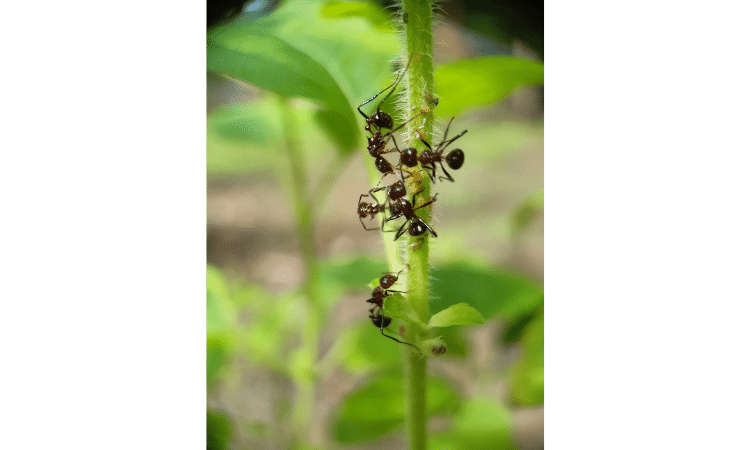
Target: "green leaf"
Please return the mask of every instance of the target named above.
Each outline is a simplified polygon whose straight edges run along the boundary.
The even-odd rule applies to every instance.
[[[229,418],[222,414],[208,411],[206,419],[207,427],[207,450],[225,450],[230,448],[233,434],[233,430],[232,423]]]
[[[436,298],[430,302],[430,309],[440,311],[458,303],[465,303],[477,310],[482,317],[488,319],[498,315],[507,321],[512,321],[517,318],[530,314],[543,302],[543,289],[535,282],[523,276],[464,263],[458,263],[438,268],[433,273],[434,279],[432,289]]]
[[[336,0],[326,2],[321,10],[321,14],[325,17],[335,18],[356,17],[361,17],[365,18],[371,22],[375,28],[384,31],[392,31],[391,18],[380,5],[367,1],[341,1]]]
[[[390,60],[399,51],[399,44],[392,30],[384,32],[375,28],[369,20],[353,15],[334,20],[322,16],[323,4],[319,1],[300,2],[288,1],[272,13],[257,20],[231,23],[212,30],[208,42],[208,68],[213,71],[222,72],[285,96],[305,98],[318,104],[323,108],[317,118],[324,124],[324,129],[335,141],[340,152],[347,153],[362,144],[359,117],[355,112],[356,105],[383,86],[391,74]]]
[[[283,135],[281,116],[279,109],[278,102],[264,98],[247,103],[220,106],[211,112],[208,117],[208,130],[217,134],[228,141],[240,143],[249,143],[265,149],[274,148],[281,142]]]
[[[430,318],[428,326],[433,327],[446,327],[458,325],[480,324],[484,323],[484,319],[477,310],[466,303],[458,303],[460,304],[455,304],[435,314]]]
[[[435,92],[440,99],[439,107],[435,108],[435,114],[444,117],[454,116],[467,108],[494,103],[506,97],[518,87],[540,85],[544,83],[544,67],[542,63],[534,61],[505,56],[490,56],[471,59],[461,60],[454,63],[438,66],[435,75]]]
[[[214,381],[218,379],[222,370],[229,363],[229,350],[224,339],[215,335],[209,335],[207,338],[207,387],[210,388]]]
[[[490,398],[481,397],[472,399],[465,403],[456,417],[452,429],[445,433],[439,434],[431,438],[429,448],[437,450],[461,449],[484,450],[510,450],[515,448],[512,438],[511,429],[512,424],[510,411],[500,403]]]
[[[207,330],[208,334],[225,332],[233,330],[236,322],[236,309],[230,298],[230,291],[226,280],[218,268],[207,264]]]
[[[542,309],[540,314],[529,324],[521,340],[523,355],[515,367],[511,371],[509,382],[511,397],[516,404],[527,406],[539,405],[544,403],[544,313]]]
[[[343,331],[336,345],[336,351],[337,357],[343,367],[347,372],[355,374],[362,374],[370,371],[395,368],[401,365],[401,352],[398,344],[380,335],[379,328],[374,326],[370,319],[357,322]],[[367,310],[363,304],[362,316],[366,318]]]
[[[513,215],[511,226],[511,231],[514,236],[516,236],[526,228],[544,209],[544,191],[543,189],[533,194],[521,203],[521,204],[516,210]]]
[[[401,319],[405,321],[423,326],[425,325],[416,313],[411,307],[406,298],[401,293],[394,293],[394,294],[385,298],[383,304],[386,315]]]
[[[369,384],[355,393],[348,395],[341,406],[334,423],[334,436],[337,442],[348,444],[377,439],[399,427],[403,422],[405,417],[404,392],[404,382],[402,376],[388,376],[382,375],[377,377]],[[441,414],[449,412],[455,409],[459,399],[458,393],[443,380],[428,376],[427,385],[427,408],[428,414]]]

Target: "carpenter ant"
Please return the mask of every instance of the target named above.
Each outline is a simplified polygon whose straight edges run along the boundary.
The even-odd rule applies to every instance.
[[[384,334],[384,328],[391,324],[392,318],[385,316],[383,312],[383,302],[386,297],[393,295],[393,292],[405,293],[404,292],[390,289],[393,284],[398,280],[398,277],[402,271],[400,271],[395,275],[387,274],[380,278],[379,283],[372,292],[372,298],[366,301],[375,305],[369,311],[369,317],[374,325],[379,328],[382,335],[397,342],[414,347],[419,352],[419,348],[410,343],[402,341],[394,337]]]
[[[376,131],[378,134],[381,128],[393,129],[393,118],[388,114],[380,109],[384,103],[396,89],[398,84],[408,68],[411,61],[411,56],[403,70],[399,71],[396,80],[390,85],[375,95],[358,106],[359,113],[365,118],[367,125],[364,129],[374,134],[372,130],[372,125],[378,129]],[[374,100],[388,89],[391,89],[378,105],[376,112],[369,116],[366,115],[360,108]]]
[[[447,177],[439,177],[440,181],[444,179],[453,182],[454,180],[444,167],[441,160],[445,160],[451,169],[457,170],[463,165],[464,159],[464,152],[460,149],[455,149],[450,152],[443,158],[442,152],[453,142],[465,134],[469,130],[465,130],[449,140],[447,138],[450,125],[454,118],[451,118],[446,128],[443,139],[434,149],[420,135],[418,137],[428,149],[418,154],[416,148],[410,147],[401,152],[400,161],[401,164],[408,167],[415,167],[419,161],[424,169],[428,169],[428,173],[433,183],[436,182],[436,166],[438,163]]]
[[[361,222],[366,231],[370,231],[377,230],[377,228],[368,229],[362,220],[368,216],[372,219],[379,213],[385,213],[385,208],[386,204],[380,204],[373,193],[386,189],[386,203],[390,198],[391,202],[407,195],[406,185],[400,180],[390,186],[386,186],[378,188],[374,188],[369,191],[369,195],[374,199],[376,203],[369,203],[362,201],[362,198],[368,196],[368,194],[362,194],[359,199],[357,211]],[[386,232],[395,232],[395,230],[390,230],[386,231],[384,228],[385,222],[385,214],[381,225],[381,231]]]
[[[373,199],[375,199],[376,203],[371,203],[363,202],[361,198],[369,196],[367,194],[361,194],[358,204],[358,211],[359,219],[363,226],[366,231],[378,230],[375,228],[367,228],[362,219],[369,215],[372,220],[379,213],[385,213],[385,204],[379,204],[373,195]],[[384,231],[384,227],[385,221],[383,220],[381,224],[381,230]]]
[[[435,238],[437,235],[433,229],[413,212],[433,203],[436,201],[437,194],[429,201],[415,208],[414,207],[416,195],[422,192],[424,189],[421,190],[413,194],[411,204],[407,199],[402,197],[391,203],[389,207],[393,215],[385,220],[385,222],[391,221],[403,216],[407,219],[399,229],[393,241],[397,240],[404,232],[408,231],[411,236],[418,236],[424,234],[428,229]],[[408,228],[404,228],[408,223]]]

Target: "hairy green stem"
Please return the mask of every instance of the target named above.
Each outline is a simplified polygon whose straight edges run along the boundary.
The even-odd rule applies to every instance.
[[[428,0],[403,0],[403,23],[406,40],[406,53],[412,59],[406,74],[406,99],[405,120],[420,111],[430,111],[432,107],[433,91],[433,64],[432,3]],[[425,450],[427,421],[426,402],[426,358],[405,348],[407,365],[406,370],[406,423],[410,450]],[[409,236],[408,244],[405,249],[407,263],[410,267],[408,274],[408,300],[412,308],[425,324],[429,319],[429,232],[421,236]],[[431,141],[433,122],[432,112],[422,115],[424,119],[411,121],[407,126],[407,144],[422,151],[426,149],[417,136],[422,136],[427,143]],[[422,191],[416,198],[414,207],[430,200],[430,180],[426,177],[420,177],[419,171],[413,171],[408,188],[410,195]],[[422,330],[410,329],[406,336],[411,342],[420,343],[427,337]],[[417,210],[417,215],[429,225],[431,216],[431,206]]]
[[[314,368],[319,352],[319,339],[322,314],[318,285],[319,277],[319,269],[314,246],[314,223],[315,211],[306,197],[307,176],[298,121],[294,110],[287,99],[280,98],[279,102],[284,118],[285,145],[289,161],[290,181],[295,213],[299,243],[305,269],[305,278],[301,289],[308,301],[305,322],[302,332],[301,340],[302,350],[300,354],[304,361],[295,361],[295,368],[298,372],[292,378],[297,384],[297,398],[294,404],[293,418],[296,430],[293,447],[297,447],[309,438],[311,419],[314,415],[316,377]]]

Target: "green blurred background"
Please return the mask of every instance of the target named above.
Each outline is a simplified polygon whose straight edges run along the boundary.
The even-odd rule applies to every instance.
[[[381,337],[368,318],[368,282],[388,269],[380,233],[364,231],[355,213],[358,197],[369,189],[363,122],[357,115],[357,134],[329,129],[320,112],[334,107],[291,93],[282,99],[272,77],[255,84],[225,75],[237,59],[225,60],[226,43],[271,36],[303,54],[312,56],[338,85],[351,108],[389,84],[396,67],[390,63],[401,51],[386,3],[320,2],[253,2],[238,9],[231,4],[209,3],[207,99],[207,253],[208,261],[207,332],[208,448],[404,448],[400,345]],[[453,82],[439,70],[464,61],[499,55],[541,62],[543,57],[542,6],[530,2],[444,2],[434,31],[438,130],[455,114],[451,132],[470,131],[453,145],[464,150],[466,160],[461,170],[451,171],[456,183],[441,182],[433,187],[439,194],[431,224],[440,237],[431,241],[433,313],[459,301],[474,305],[486,319],[485,325],[443,328],[448,354],[429,360],[430,448],[543,449],[544,372],[543,367],[543,87],[524,71],[473,74],[489,85],[463,106],[450,102],[473,94],[461,91],[463,79]],[[318,355],[305,355],[299,331],[306,319],[305,270],[296,223],[285,132],[289,108],[293,111],[301,141],[310,202],[314,204],[315,252],[320,269],[317,279],[324,303]],[[300,384],[312,380],[316,394],[309,428],[302,436],[291,419]],[[503,88],[503,80],[517,76],[515,84]],[[249,65],[262,72],[265,65]],[[315,370],[306,369],[312,358]]]

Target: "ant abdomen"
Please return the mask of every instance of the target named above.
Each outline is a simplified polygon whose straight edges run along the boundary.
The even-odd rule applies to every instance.
[[[454,170],[458,170],[462,167],[464,160],[464,152],[460,149],[453,149],[445,158],[445,159],[450,168]]]
[[[377,313],[371,312],[369,317],[374,325],[379,328],[387,328],[390,324],[392,322],[392,318],[383,315],[382,311],[379,309]]]

